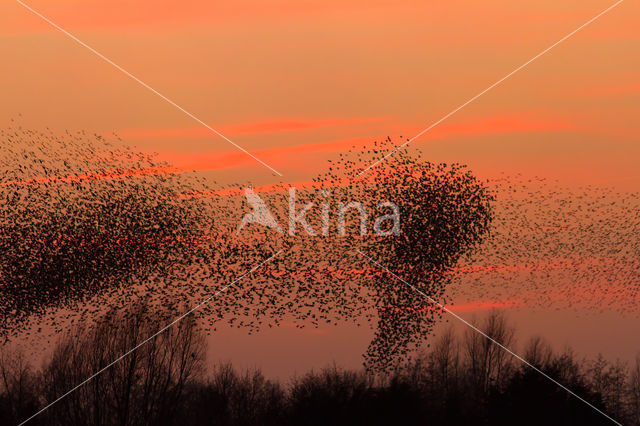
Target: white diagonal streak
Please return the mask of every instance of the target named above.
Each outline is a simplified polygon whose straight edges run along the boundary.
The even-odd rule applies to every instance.
[[[206,304],[212,300],[217,296],[230,288],[245,277],[269,262],[281,253],[281,249],[269,258],[263,261],[212,295],[206,298],[197,305],[171,322],[161,329],[107,365],[64,394],[59,397],[25,420],[21,422],[18,426],[22,426],[72,393],[105,371],[156,337],[163,333],[175,324]]]
[[[415,136],[395,148],[390,152],[361,171],[358,176],[365,174],[369,170],[429,131],[483,95],[509,78],[542,56],[575,34],[617,6],[625,0],[618,0],[618,1],[568,34],[527,61],[497,81],[450,112],[423,130]]]
[[[595,410],[602,415],[614,423],[621,426],[623,425],[612,418],[589,402],[584,399],[562,384],[557,381],[511,350],[488,335],[484,332],[455,313],[413,285],[394,273],[386,267],[359,250],[357,250],[359,254],[369,261],[385,271],[398,280],[405,284],[428,300],[428,301],[444,311],[450,314],[463,323],[486,338],[493,343],[535,371],[539,373],[552,382]]]
[[[283,176],[282,174],[247,150],[230,139],[197,117],[193,114],[176,103],[161,93],[102,54],[89,45],[84,42],[49,19],[36,10],[31,7],[20,0],[14,0],[19,4],[33,13],[93,53],[132,79],[158,96],[191,118],[209,130],[225,140],[279,176]]]

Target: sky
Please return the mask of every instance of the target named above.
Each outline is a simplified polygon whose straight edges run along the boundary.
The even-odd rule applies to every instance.
[[[0,124],[7,125],[12,117],[26,127],[93,131],[109,137],[115,133],[136,150],[154,152],[180,169],[191,170],[225,183],[252,181],[259,184],[308,181],[326,169],[326,162],[354,144],[367,145],[376,139],[412,137],[607,8],[613,1],[490,0],[483,2],[452,0],[448,2],[299,0],[213,2],[209,1],[25,0],[26,4],[281,173],[282,178],[149,90],[13,0],[0,3]],[[637,25],[640,3],[627,0],[461,110],[409,145],[428,161],[463,162],[480,178],[493,178],[504,173],[546,177],[567,185],[607,185],[623,191],[639,191],[640,125],[640,30]],[[249,338],[237,330],[224,330],[212,340],[221,355],[263,364],[274,374],[284,374],[291,365],[275,347],[299,354],[298,370],[335,360],[355,366],[371,334],[345,326],[336,328],[298,330],[291,326]],[[596,317],[575,317],[574,313],[529,311],[525,308],[506,307],[528,333],[545,335],[558,344],[570,344],[590,353],[605,347],[611,356],[631,357],[634,339],[614,339],[603,330],[585,334]],[[613,312],[604,312],[605,321],[631,333],[640,325],[639,316],[619,317]],[[270,362],[244,354],[257,354],[256,347],[271,351]]]

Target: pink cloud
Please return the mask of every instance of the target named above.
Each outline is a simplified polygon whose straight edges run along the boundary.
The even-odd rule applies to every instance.
[[[331,119],[280,119],[256,122],[234,124],[230,125],[217,126],[216,130],[227,136],[282,133],[315,129],[327,127],[345,126],[359,124],[365,124],[384,121],[388,119],[381,117],[375,117],[371,118]],[[126,129],[117,133],[125,139],[146,139],[169,138],[180,138],[184,139],[197,138],[207,138],[212,136],[212,132],[208,129],[202,126],[194,126],[185,128],[135,129]]]

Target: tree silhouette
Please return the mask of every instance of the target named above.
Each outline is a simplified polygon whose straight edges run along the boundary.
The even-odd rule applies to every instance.
[[[350,371],[334,366],[295,377],[286,385],[266,378],[258,369],[239,372],[229,363],[215,365],[206,374],[204,340],[193,318],[187,317],[64,398],[30,422],[35,425],[177,425],[181,426],[200,425],[379,425],[462,425],[477,424],[500,425],[597,425],[610,423],[605,417],[537,372],[498,353],[474,334],[447,329],[427,349],[389,373],[372,374],[370,370]],[[160,313],[141,301],[125,311],[111,311],[93,326],[82,325],[59,341],[54,352],[39,371],[30,367],[21,353],[4,350],[0,359],[0,424],[17,424],[127,351],[131,346],[144,341],[157,330],[154,320]],[[631,370],[620,363],[611,363],[600,357],[588,362],[578,361],[573,351],[556,352],[540,338],[533,338],[521,352],[538,368],[623,424],[639,425],[640,356]],[[494,312],[475,324],[494,339],[514,347],[514,331],[503,314]]]
[[[138,349],[103,372],[49,409],[44,415],[54,424],[85,425],[123,425],[174,424],[176,414],[185,397],[188,386],[201,374],[205,352],[204,337],[196,328],[195,318],[188,317],[158,336],[149,340]],[[157,331],[157,316],[145,302],[138,302],[125,311],[111,311],[93,328],[81,329],[61,340],[57,345],[49,362],[45,365],[42,375],[43,386],[42,393],[47,401],[52,401],[103,368]]]

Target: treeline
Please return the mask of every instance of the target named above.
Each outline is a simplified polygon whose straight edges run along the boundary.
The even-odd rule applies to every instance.
[[[555,352],[542,339],[533,339],[521,348],[523,356],[537,368],[584,399],[580,400],[472,330],[456,335],[450,328],[419,356],[385,375],[339,369],[335,366],[281,383],[268,379],[258,370],[239,372],[229,364],[220,364],[206,369],[204,335],[197,329],[194,319],[187,318],[111,366],[112,362],[157,331],[157,323],[145,305],[137,305],[125,313],[111,312],[94,327],[77,330],[59,341],[50,357],[37,369],[27,363],[22,355],[4,350],[0,358],[0,425],[19,424],[97,372],[106,369],[26,423],[36,425],[409,425],[583,425],[612,424],[598,409],[622,424],[640,425],[640,356],[633,365],[608,362],[601,357],[590,361],[578,360],[572,351]],[[510,348],[515,346],[514,332],[502,314],[493,312],[477,325],[490,337]]]

